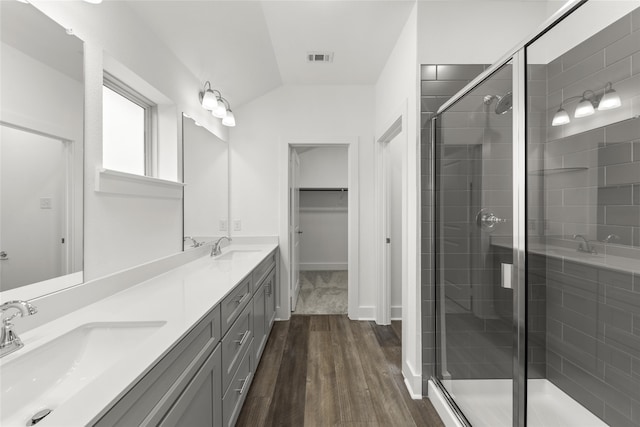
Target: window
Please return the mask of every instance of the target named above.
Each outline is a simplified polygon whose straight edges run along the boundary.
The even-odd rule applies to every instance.
[[[151,128],[152,116],[155,105],[150,101],[114,77],[105,73],[103,87],[103,168],[140,175],[153,176],[152,160],[152,135]]]

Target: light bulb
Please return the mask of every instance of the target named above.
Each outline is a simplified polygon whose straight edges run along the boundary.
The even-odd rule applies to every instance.
[[[209,111],[214,109],[217,105],[217,99],[214,93],[211,89],[207,89],[204,94],[202,100],[202,107]]]
[[[103,0],[84,0],[85,2],[93,4],[98,4],[102,3]]]
[[[212,110],[212,115],[217,118],[223,118],[225,117],[227,113],[227,109],[224,103],[221,99],[217,99],[217,101],[216,105]]]
[[[621,101],[620,97],[617,93],[612,87],[611,83],[608,83],[605,89],[605,91],[598,105],[597,109],[601,111],[604,110],[608,110],[617,108],[621,106]]]
[[[584,97],[581,100],[578,104],[575,111],[574,116],[575,118],[579,118],[588,116],[594,114],[595,111],[592,102]]]
[[[570,122],[570,118],[568,114],[564,108],[560,107],[553,117],[552,124],[552,126],[558,126],[567,124]]]
[[[236,124],[234,115],[231,110],[227,110],[226,112],[226,116],[222,119],[222,124],[229,127],[234,127]]]

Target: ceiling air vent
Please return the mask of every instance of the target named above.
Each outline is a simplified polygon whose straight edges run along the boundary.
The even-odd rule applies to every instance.
[[[331,63],[333,60],[333,52],[307,52],[307,62],[320,62]]]

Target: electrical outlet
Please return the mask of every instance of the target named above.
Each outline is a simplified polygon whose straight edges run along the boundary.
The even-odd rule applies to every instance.
[[[45,198],[40,198],[40,209],[52,209],[52,200],[51,198],[43,197]]]
[[[236,231],[241,231],[241,220],[234,220],[233,223],[233,230]]]
[[[226,220],[219,220],[219,231],[228,231],[228,221]]]

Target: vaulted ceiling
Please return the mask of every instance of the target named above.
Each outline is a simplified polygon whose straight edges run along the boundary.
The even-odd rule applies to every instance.
[[[202,0],[198,1],[132,1],[127,4],[139,17],[203,83],[208,80],[236,107],[258,97],[283,84],[333,85],[348,84],[371,84],[375,83],[407,20],[414,2],[401,0],[361,0],[235,1]],[[305,55],[311,51],[334,52],[333,63],[308,63]]]

